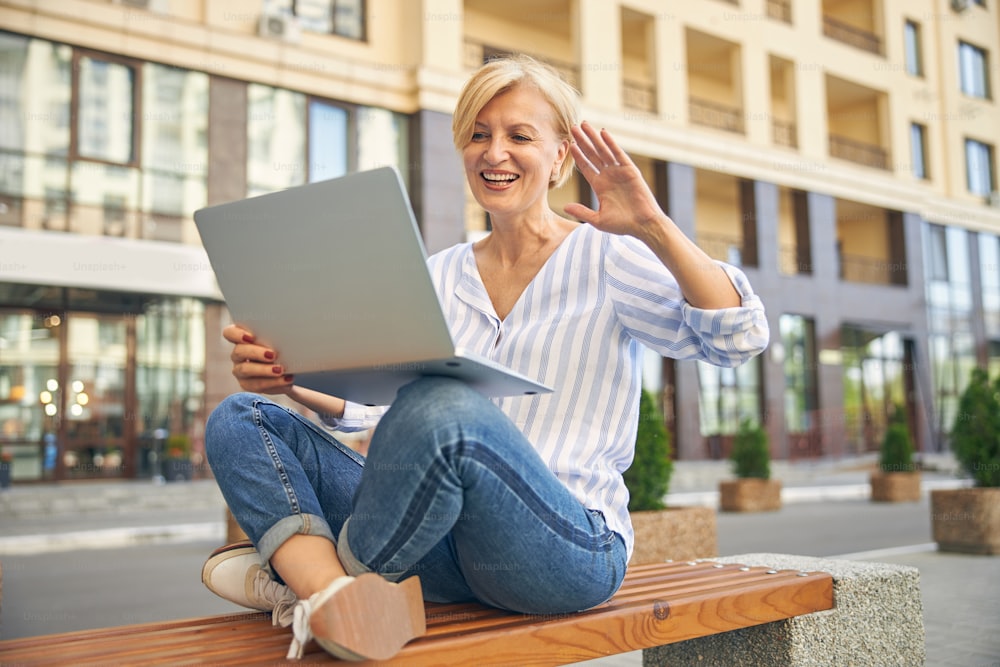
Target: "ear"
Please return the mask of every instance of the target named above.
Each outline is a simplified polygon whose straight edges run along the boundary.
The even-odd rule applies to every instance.
[[[563,139],[560,143],[550,176],[550,183],[553,183],[558,180],[561,167],[569,153],[570,141],[567,139]]]

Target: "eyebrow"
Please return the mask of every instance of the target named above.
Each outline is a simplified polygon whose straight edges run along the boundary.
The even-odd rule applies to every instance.
[[[535,135],[539,135],[540,131],[532,125],[527,123],[517,123],[504,129],[513,132],[520,131]],[[479,128],[488,129],[488,126],[481,122],[477,121],[473,124],[475,128]]]

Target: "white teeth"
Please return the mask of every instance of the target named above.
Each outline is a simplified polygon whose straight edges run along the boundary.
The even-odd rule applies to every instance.
[[[518,178],[518,176],[514,174],[503,174],[483,173],[482,176],[487,180],[493,182],[509,182],[514,180]]]

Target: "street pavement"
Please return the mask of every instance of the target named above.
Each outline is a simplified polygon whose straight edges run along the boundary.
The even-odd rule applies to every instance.
[[[148,481],[97,482],[15,486],[0,493],[0,563],[3,569],[0,639],[231,612],[238,607],[212,596],[200,583],[200,567],[211,550],[225,541],[225,504],[212,480],[156,485]],[[784,481],[784,506],[779,512],[717,515],[719,555],[766,552],[884,562],[915,567],[920,571],[928,666],[1000,667],[1000,558],[938,553],[930,535],[930,510],[927,492],[919,503],[877,504],[868,500],[867,476],[874,459],[863,457],[833,461],[773,462],[773,476]],[[725,462],[677,462],[667,504],[718,506],[717,482],[729,476]],[[925,461],[924,490],[968,485],[947,456]],[[641,651],[582,663],[589,667],[640,667]]]

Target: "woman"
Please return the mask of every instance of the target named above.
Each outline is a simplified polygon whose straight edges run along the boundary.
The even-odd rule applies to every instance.
[[[429,266],[458,346],[476,351],[554,388],[553,394],[488,400],[456,380],[428,376],[403,388],[390,408],[364,408],[296,386],[278,351],[255,344],[253,333],[232,325],[223,332],[232,347],[233,373],[246,393],[228,397],[210,417],[206,437],[210,463],[231,510],[257,548],[215,553],[202,573],[207,585],[225,598],[273,612],[277,623],[294,607],[292,658],[313,634],[324,649],[340,657],[386,659],[424,630],[422,599],[442,602],[471,600],[526,613],[562,613],[590,608],[610,598],[622,582],[633,541],[622,474],[631,462],[638,415],[642,345],[673,358],[697,358],[732,367],[764,349],[769,335],[762,306],[740,271],[710,259],[663,213],[637,168],[607,132],[577,122],[577,95],[553,70],[525,57],[490,61],[473,75],[460,95],[453,121],[454,136],[474,198],[490,215],[492,233],[476,243],[459,245],[432,256]],[[366,461],[296,414],[258,395],[283,394],[320,414],[325,425],[346,430],[376,426]],[[599,207],[570,204],[564,211],[587,224],[563,218],[548,208],[548,190],[567,181],[575,164],[593,188]]]

